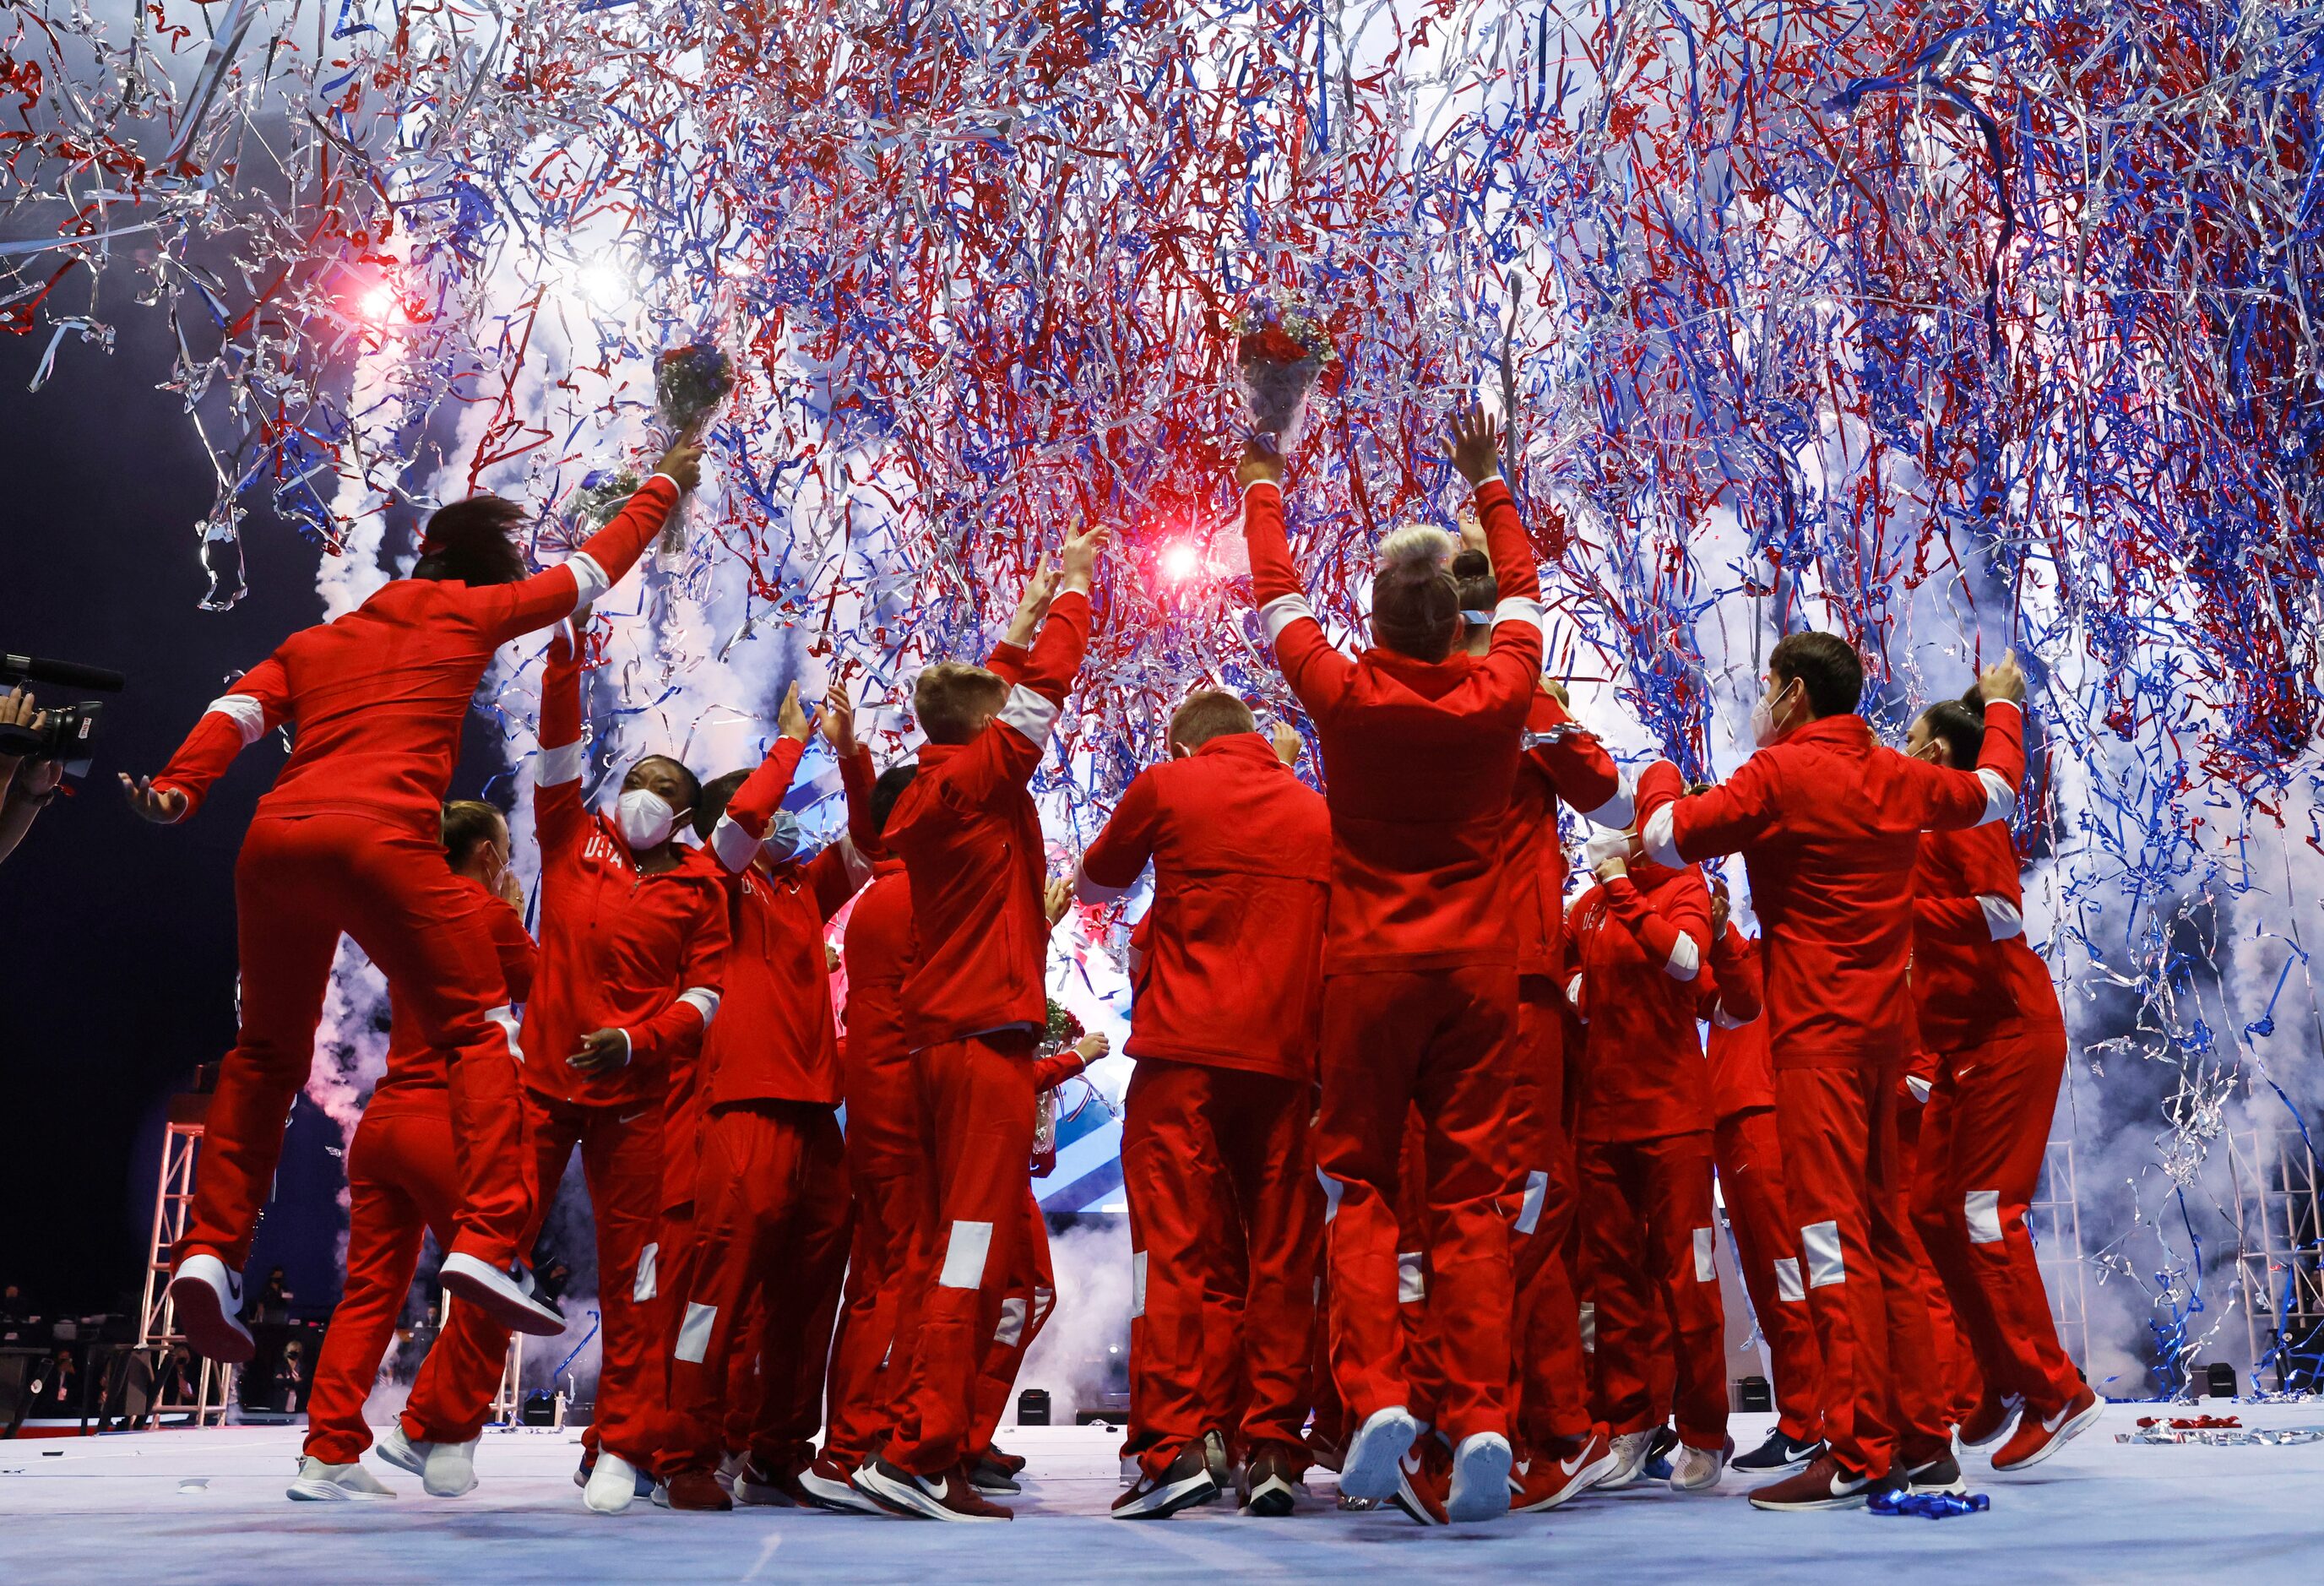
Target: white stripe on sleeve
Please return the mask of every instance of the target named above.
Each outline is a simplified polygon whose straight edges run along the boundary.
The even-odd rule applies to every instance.
[[[1279,642],[1282,634],[1292,623],[1302,619],[1315,621],[1313,610],[1304,596],[1295,594],[1277,597],[1260,607],[1259,614],[1267,632],[1270,643]]]
[[[2006,899],[1997,895],[1980,894],[1976,897],[1986,918],[1991,939],[1997,942],[2021,936],[2024,929],[2020,910]]]
[[[1617,829],[1630,826],[1635,812],[1633,786],[1627,772],[1619,772],[1617,791],[1599,807],[1582,813],[1584,819],[1598,826]]]
[[[1976,774],[1987,789],[1987,801],[1984,812],[1977,824],[1981,825],[2013,819],[2015,807],[2015,789],[2009,785],[1999,771],[1988,767],[1980,767]]]
[[[536,774],[538,786],[555,787],[581,780],[586,766],[586,741],[576,740],[573,743],[542,748]]]
[[[1061,713],[1061,705],[1021,684],[1013,687],[1000,713],[1000,721],[1037,746],[1045,746]]]
[[[1692,982],[1700,970],[1700,950],[1692,937],[1681,931],[1674,946],[1665,970],[1672,978],[1683,982]]]
[[[875,874],[875,867],[853,843],[851,834],[843,832],[836,845],[850,881],[858,889],[867,884]]]
[[[576,609],[594,603],[610,589],[612,581],[604,567],[587,552],[576,551],[567,559],[567,565],[573,574],[576,587]]]
[[[696,1009],[706,1029],[715,1019],[720,1003],[720,992],[708,988],[693,987],[682,991],[677,1000]]]
[[[1648,820],[1641,834],[1642,845],[1647,856],[1659,863],[1674,868],[1682,866],[1685,862],[1675,845],[1674,834],[1674,805],[1665,804],[1657,809]]]
[[[1500,599],[1493,610],[1493,622],[1495,625],[1506,622],[1523,622],[1530,625],[1539,632],[1543,626],[1543,607],[1538,600],[1513,596]]]
[[[710,847],[724,867],[732,873],[740,874],[748,868],[761,843],[723,812],[711,834]]]
[[[231,694],[212,701],[204,714],[221,714],[235,724],[245,747],[255,742],[264,732],[264,708],[256,698],[245,695]]]

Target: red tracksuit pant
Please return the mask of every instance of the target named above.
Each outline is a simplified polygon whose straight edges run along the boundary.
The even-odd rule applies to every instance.
[[[1963,1324],[1948,1297],[1945,1284],[1910,1213],[1922,1160],[1920,1144],[1927,1108],[1909,1085],[1898,1100],[1897,1113],[1900,1173],[1907,1198],[1906,1234],[1914,1255],[1916,1285],[1929,1314],[1931,1334],[1930,1382],[1946,1424],[1954,1425],[1966,1418],[1982,1397],[1983,1378]]]
[[[1309,1121],[1313,1087],[1299,1080],[1154,1058],[1139,1060],[1128,1091],[1121,1156],[1132,1241],[1130,1425],[1122,1452],[1157,1477],[1189,1443],[1217,1428],[1247,1449],[1270,1443],[1304,1464],[1305,1354],[1314,1306],[1314,1272],[1323,1206],[1311,1157]],[[1216,1324],[1229,1311],[1240,1311],[1241,1359]],[[1239,1380],[1248,1378],[1248,1404],[1236,1415]]]
[[[696,1200],[695,1268],[669,1358],[672,1424],[666,1468],[715,1470],[724,1452],[727,1391],[733,1351],[755,1350],[759,1360],[761,1413],[751,1436],[751,1451],[763,1470],[797,1471],[810,1462],[821,1414],[825,1373],[848,1243],[848,1202],[843,1139],[832,1107],[766,1101],[713,1108],[703,1130]],[[760,1333],[746,1339],[737,1329],[753,1291],[763,1304]]]
[[[927,1047],[914,1056],[919,1130],[909,1317],[899,1313],[898,1341],[910,1342],[910,1360],[901,1379],[896,1425],[884,1457],[910,1474],[934,1476],[958,1466],[970,1452],[980,1369],[1018,1268],[1035,1124],[1031,1033],[1010,1030]]]
[[[367,1112],[359,1125],[346,1157],[351,1206],[345,1286],[324,1340],[309,1402],[305,1454],[332,1464],[353,1463],[374,1441],[363,1413],[408,1297],[425,1234],[432,1231],[442,1247],[453,1239],[457,1196],[453,1132],[448,1109]],[[492,1350],[493,1330],[473,1305],[456,1305],[430,1351],[459,1363],[458,1377],[499,1381],[504,1357]],[[491,1392],[441,1427],[425,1419],[426,1404],[407,1419],[407,1432],[431,1441],[467,1442],[477,1434],[491,1400]]]
[[[2062,1351],[2024,1217],[2039,1182],[2067,1050],[2062,1027],[2050,1026],[2010,1034],[1947,1058],[1925,1109],[1914,1201],[1914,1218],[1985,1377],[1994,1392],[2021,1394],[2030,1413],[2052,1416],[2080,1389],[2080,1378]]]
[[[414,1019],[431,1047],[447,1056],[457,1200],[450,1250],[505,1267],[515,1258],[531,1206],[515,1056],[515,1029],[477,891],[450,872],[438,843],[360,816],[321,815],[254,819],[240,852],[235,878],[242,1021],[237,1044],[224,1062],[207,1121],[195,1200],[175,1259],[210,1251],[236,1271],[244,1264],[258,1213],[271,1191],[287,1118],[313,1064],[315,1037],[340,935],[351,936],[388,979],[399,1019]]]
[[[1578,1156],[1583,1198],[1593,1211],[1584,1231],[1597,1286],[1597,1353],[1603,1401],[1600,1415],[1615,1435],[1661,1425],[1664,1413],[1652,1382],[1652,1360],[1667,1336],[1675,1374],[1675,1417],[1678,1434],[1689,1446],[1717,1451],[1725,1445],[1729,1411],[1724,1361],[1724,1318],[1716,1264],[1716,1225],[1712,1205],[1712,1139],[1700,1131],[1642,1140],[1582,1143]],[[1655,1309],[1668,1317],[1669,1332],[1645,1323]]]
[[[1933,1378],[1931,1321],[1917,1280],[1918,1254],[1908,1234],[1906,1196],[1895,1123],[1902,1060],[1848,1059],[1831,1066],[1784,1065],[1777,1056],[1777,1122],[1792,1224],[1798,1229],[1811,1314],[1819,1345],[1826,1441],[1837,1462],[1854,1475],[1879,1478],[1899,1457],[1911,1466],[1935,1458],[1950,1448],[1942,1400]]]
[[[1006,1286],[999,1319],[979,1367],[973,1418],[964,1443],[964,1462],[973,1465],[991,1448],[1026,1356],[1055,1311],[1056,1291],[1046,1217],[1028,1183],[1015,1242],[1014,1268]]]
[[[1714,1133],[1714,1155],[1744,1284],[1769,1354],[1779,1430],[1796,1442],[1820,1437],[1821,1419],[1816,1340],[1809,1314],[1796,1228],[1789,1218],[1774,1109],[1761,1108],[1720,1119]]]
[[[1429,1244],[1428,1334],[1443,1382],[1439,1409],[1443,1432],[1455,1443],[1480,1432],[1506,1435],[1513,1284],[1502,1197],[1510,1182],[1505,1128],[1517,1001],[1516,974],[1508,967],[1333,974],[1325,981],[1322,1039],[1323,1107],[1315,1139],[1319,1167],[1342,1186],[1366,1186],[1392,1209],[1401,1190],[1400,1148],[1407,1109],[1416,1104],[1424,1121],[1426,1222]],[[1348,1218],[1345,1196],[1326,1234],[1336,1320],[1333,1366],[1352,1419],[1410,1402],[1397,1324],[1398,1269],[1393,1229],[1384,1243],[1373,1223]]]
[[[890,1402],[896,1399],[909,1351],[893,1348],[912,1254],[918,1194],[911,1179],[918,1159],[918,1101],[909,1056],[876,1060],[862,1058],[852,1042],[847,1052],[845,1159],[853,1205],[853,1224],[843,1298],[830,1362],[825,1451],[851,1469],[879,1445],[890,1427]]]
[[[1517,1059],[1511,1093],[1509,1127],[1512,1179],[1508,1200],[1513,1282],[1511,1419],[1526,1449],[1558,1453],[1590,1433],[1591,1418],[1576,1294],[1566,1252],[1575,1213],[1577,1187],[1572,1144],[1563,1124],[1563,1028],[1554,984],[1544,976],[1521,978],[1517,1020]]]

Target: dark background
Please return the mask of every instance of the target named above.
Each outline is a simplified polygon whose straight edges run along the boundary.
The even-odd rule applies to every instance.
[[[179,396],[155,388],[170,375],[171,340],[161,314],[131,304],[127,280],[107,287],[101,309],[119,331],[113,354],[69,339],[47,387],[26,390],[49,333],[0,337],[0,444],[10,487],[0,514],[0,650],[112,667],[129,675],[128,691],[108,698],[90,776],[50,807],[0,871],[0,938],[6,944],[0,1157],[0,1275],[48,1315],[134,1308],[142,1284],[165,1101],[234,1042],[235,982],[234,858],[254,804],[285,758],[279,738],[248,748],[190,824],[169,829],[138,820],[121,798],[115,772],[154,773],[226,681],[322,613],[314,581],[322,549],[246,496],[244,600],[228,613],[204,613],[197,530],[214,500],[214,473]],[[249,1268],[255,1281],[281,1264],[303,1310],[337,1297],[338,1130],[302,1097]],[[474,794],[487,769],[476,761],[456,779],[456,791]]]

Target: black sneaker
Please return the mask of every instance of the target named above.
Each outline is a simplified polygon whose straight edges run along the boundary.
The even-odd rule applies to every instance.
[[[1758,1449],[1733,1460],[1731,1468],[1738,1471],[1754,1475],[1777,1475],[1804,1469],[1826,1451],[1821,1440],[1794,1440],[1777,1429],[1772,1430]]]
[[[1240,1506],[1248,1514],[1261,1517],[1283,1517],[1292,1514],[1299,1483],[1289,1457],[1278,1447],[1264,1444],[1255,1451],[1242,1469],[1238,1494]]]
[[[1159,1477],[1141,1472],[1138,1480],[1111,1504],[1111,1517],[1129,1519],[1162,1519],[1182,1509],[1217,1498],[1220,1491],[1207,1466],[1204,1443],[1199,1441],[1186,1444]]]
[[[968,1468],[968,1480],[977,1490],[989,1493],[1020,1494],[1022,1489],[1016,1473],[989,1451],[972,1462]]]
[[[1958,1462],[1951,1452],[1948,1452],[1924,1462],[1904,1470],[1905,1489],[1912,1494],[1936,1493],[1965,1495],[1967,1490]]]

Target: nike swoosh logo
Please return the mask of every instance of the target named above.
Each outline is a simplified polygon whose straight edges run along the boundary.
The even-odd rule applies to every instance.
[[[1570,1459],[1558,1462],[1558,1469],[1564,1474],[1570,1477],[1577,1472],[1582,1467],[1590,1451],[1586,1448]]]
[[[1406,1475],[1418,1474],[1422,1468],[1421,1462],[1408,1452],[1399,1457],[1399,1466]]]
[[[621,1118],[616,1120],[620,1123],[627,1123],[635,1121],[648,1115],[654,1109],[647,1108],[637,1112]]]

